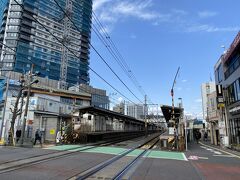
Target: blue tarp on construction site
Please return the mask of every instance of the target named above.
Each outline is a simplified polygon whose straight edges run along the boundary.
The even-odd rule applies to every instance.
[[[3,101],[3,93],[6,80],[4,79],[0,79],[0,102]]]

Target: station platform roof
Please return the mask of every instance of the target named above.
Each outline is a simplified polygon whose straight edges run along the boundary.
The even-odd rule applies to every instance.
[[[137,123],[144,124],[144,121],[136,119],[136,118],[129,116],[116,112],[106,109],[94,106],[88,106],[84,107],[78,108],[79,112],[83,114],[85,113],[89,113],[95,115],[99,115],[107,117],[113,117],[117,119],[122,119],[122,120],[130,122],[130,121],[133,122]]]

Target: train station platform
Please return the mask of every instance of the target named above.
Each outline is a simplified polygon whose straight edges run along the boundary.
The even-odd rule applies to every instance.
[[[117,139],[127,139],[139,137],[143,136],[147,133],[144,131],[109,131],[105,132],[84,132],[79,134],[79,142],[84,143],[90,143],[100,141],[105,141]],[[157,132],[161,132],[160,131],[155,131],[157,130],[153,131],[148,131],[147,134],[151,134]]]

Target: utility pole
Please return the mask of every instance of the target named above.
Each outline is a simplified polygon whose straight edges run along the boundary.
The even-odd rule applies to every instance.
[[[34,81],[33,82],[32,76],[33,78],[33,70],[34,66],[32,63],[31,68],[29,75],[27,89],[27,95],[25,108],[23,120],[22,127],[20,142],[22,145],[24,141],[25,130],[27,115],[28,111],[29,101],[30,96],[31,86],[33,83],[38,83],[38,80]]]
[[[175,141],[174,139],[175,144],[175,148],[178,148],[178,141],[177,143],[178,139],[178,136],[177,125],[175,117],[174,106],[174,88],[176,81],[176,79],[180,69],[180,67],[178,67],[177,72],[175,76],[171,90],[172,102],[172,121],[174,125],[174,137]]]
[[[146,116],[147,102],[147,95],[145,95],[144,98],[144,114],[145,128],[145,136],[147,136],[147,121]]]
[[[20,82],[21,83],[19,92],[18,93],[14,107],[14,108],[12,112],[13,115],[12,116],[10,131],[11,137],[10,142],[12,145],[12,142],[15,147],[14,134],[14,128],[16,119],[19,114],[20,116],[21,110],[22,109],[18,109],[19,101],[22,95],[22,90],[23,92],[24,87],[23,83],[25,82],[24,78],[24,74],[23,76],[22,74]]]

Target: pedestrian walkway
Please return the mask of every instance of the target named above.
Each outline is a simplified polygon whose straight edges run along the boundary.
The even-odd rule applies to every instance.
[[[71,145],[62,145],[60,146],[56,146],[45,148],[44,149],[52,150],[65,151],[80,151],[90,153],[98,153],[107,154],[118,155],[128,150],[129,149],[117,147],[99,147],[89,146]],[[150,150],[145,157],[148,158],[154,158],[165,159],[174,160],[187,161],[187,159],[184,154],[185,153],[177,152],[160,151],[156,150]],[[127,155],[128,156],[136,156],[142,152],[144,150],[140,149],[137,149]]]
[[[217,146],[210,143],[210,141],[203,141],[199,143],[202,145],[208,146],[217,150],[218,150],[222,151],[226,153],[226,152],[237,156],[240,158],[240,152],[236,151],[234,151],[226,147]]]

